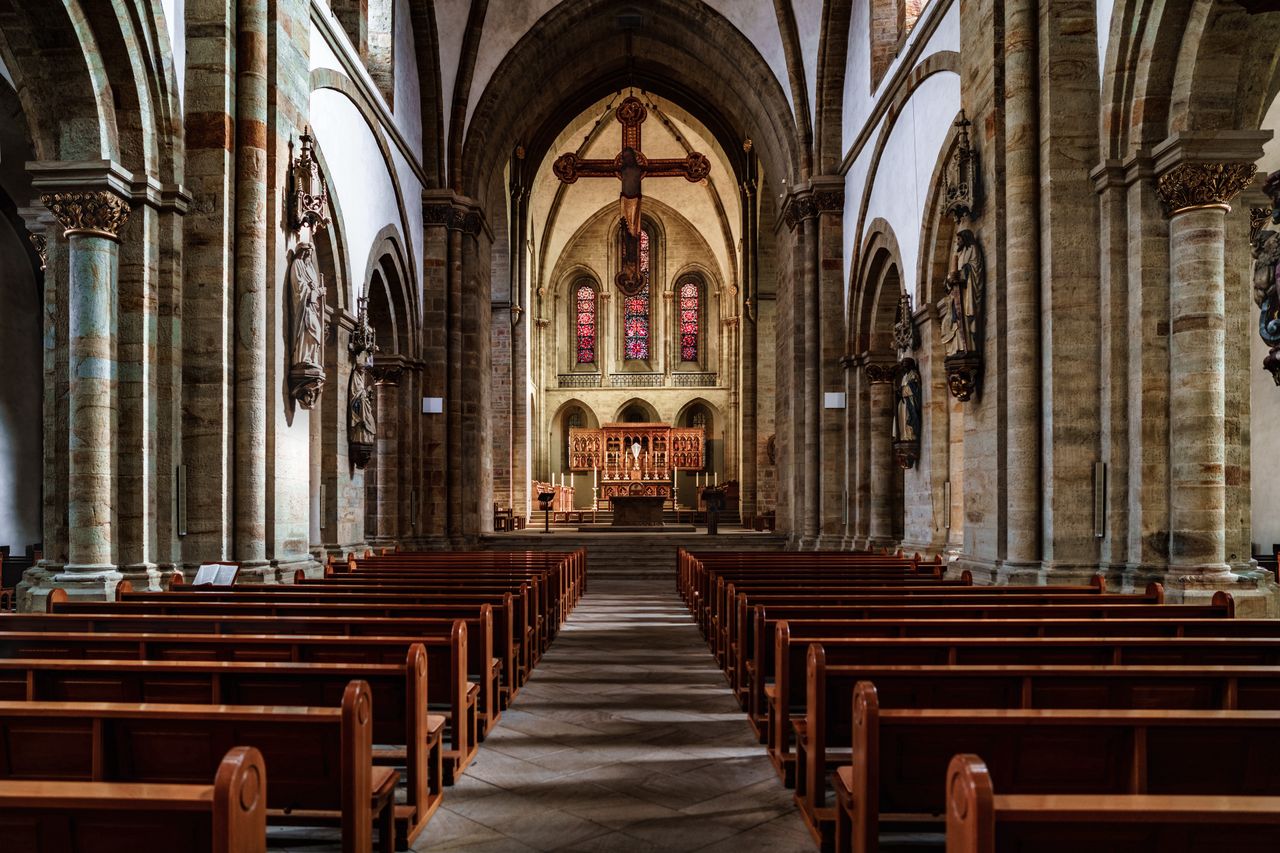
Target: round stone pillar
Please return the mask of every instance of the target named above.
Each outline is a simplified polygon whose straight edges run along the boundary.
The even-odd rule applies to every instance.
[[[61,580],[89,580],[115,571],[113,547],[114,467],[113,393],[117,375],[114,347],[119,235],[129,215],[129,201],[112,190],[45,193],[41,199],[63,226],[68,245],[69,284],[68,331],[69,382],[68,399],[68,557]]]
[[[374,515],[377,527],[370,541],[385,545],[393,545],[400,535],[399,488],[399,381],[402,372],[399,366],[375,366],[373,371],[376,381],[375,390],[377,421],[377,446],[374,458],[376,485]]]
[[[874,548],[891,546],[894,542],[892,513],[896,469],[892,447],[894,410],[893,362],[867,362],[865,370],[869,383],[869,401],[870,462],[869,471],[870,495],[870,510],[869,545]]]
[[[1217,574],[1230,571],[1226,559],[1226,527],[1225,356],[1224,227],[1230,201],[1252,181],[1256,168],[1253,164],[1181,161],[1165,171],[1159,179],[1159,191],[1169,214],[1170,260],[1170,320],[1169,331],[1170,387],[1170,522],[1169,561],[1171,568],[1184,573]]]

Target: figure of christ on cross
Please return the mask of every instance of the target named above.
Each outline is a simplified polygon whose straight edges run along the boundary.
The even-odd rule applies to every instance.
[[[622,294],[630,296],[640,291],[643,284],[639,269],[639,239],[641,227],[642,180],[647,177],[683,177],[694,184],[709,176],[711,163],[706,156],[698,152],[692,152],[682,159],[647,159],[642,152],[641,127],[647,116],[647,110],[638,98],[629,95],[615,110],[615,117],[622,126],[622,143],[620,153],[612,160],[580,158],[576,153],[562,154],[553,165],[553,172],[564,184],[573,184],[581,177],[611,177],[621,180],[620,207],[620,229],[622,237],[622,258],[615,282]]]

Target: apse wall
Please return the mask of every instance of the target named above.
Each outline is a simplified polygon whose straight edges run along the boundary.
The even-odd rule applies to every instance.
[[[0,218],[0,349],[5,378],[0,383],[0,546],[9,545],[18,555],[28,546],[41,541],[42,437],[42,322],[40,298],[24,242],[6,219]]]

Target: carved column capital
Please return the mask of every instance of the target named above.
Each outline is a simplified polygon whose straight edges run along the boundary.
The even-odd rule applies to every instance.
[[[893,381],[896,367],[896,361],[884,359],[868,359],[864,365],[866,376],[871,384],[891,383]]]
[[[1256,162],[1262,155],[1262,146],[1270,137],[1270,133],[1263,131],[1216,131],[1212,132],[1177,132],[1153,148],[1151,154],[1158,193],[1170,217],[1189,210],[1211,207],[1229,209],[1229,205],[1252,181],[1256,172]]]
[[[1157,184],[1157,190],[1170,216],[1198,208],[1213,207],[1229,209],[1230,203],[1253,181],[1257,168],[1255,164],[1197,162],[1193,163],[1181,163],[1160,175]]]
[[[118,241],[129,216],[130,208],[127,200],[112,191],[73,191],[42,193],[41,200],[63,227],[65,237],[80,234],[104,237]]]

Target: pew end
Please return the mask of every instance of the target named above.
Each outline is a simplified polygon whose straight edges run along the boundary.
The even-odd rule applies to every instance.
[[[1224,608],[1226,612],[1224,615],[1227,618],[1236,618],[1234,597],[1228,592],[1222,590],[1215,592],[1211,600],[1211,604],[1216,607]]]
[[[265,763],[259,750],[249,745],[231,748],[220,765],[214,780],[214,853],[235,853],[266,849],[266,774]]]
[[[1089,585],[1095,588],[1099,594],[1105,594],[1107,587],[1105,576],[1099,573],[1091,577]]]
[[[978,756],[970,754],[958,754],[952,758],[947,772],[946,845],[947,853],[981,853],[994,850],[994,791],[987,767]]]

